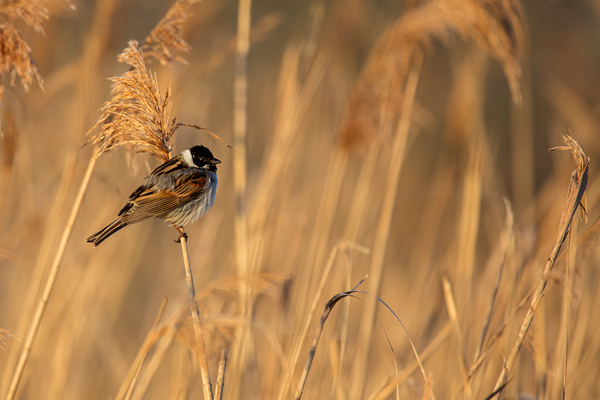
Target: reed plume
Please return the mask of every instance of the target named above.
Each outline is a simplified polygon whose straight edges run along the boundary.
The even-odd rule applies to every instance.
[[[119,62],[127,63],[131,66],[131,70],[118,77],[113,77],[112,98],[109,102],[105,103],[101,110],[102,114],[99,120],[88,132],[89,134],[100,127],[100,131],[88,141],[99,146],[97,157],[121,145],[133,145],[137,153],[145,153],[155,157],[164,162],[170,158],[170,150],[169,141],[178,127],[176,119],[172,114],[172,102],[170,85],[162,98],[157,78],[155,73],[147,69],[144,56],[137,41],[130,41],[127,48],[118,57]]]
[[[142,45],[142,50],[147,57],[153,57],[160,61],[163,65],[175,60],[187,65],[187,61],[175,53],[181,51],[186,53],[190,51],[191,47],[183,37],[183,25],[190,16],[189,9],[192,5],[199,2],[201,0],[178,0],[172,6],[166,14],[150,33]]]
[[[485,1],[467,0],[433,1],[412,9],[394,23],[381,35],[370,54],[357,82],[352,91],[347,107],[340,137],[340,145],[344,148],[354,149],[364,147],[378,138],[380,130],[394,118],[398,116],[402,106],[402,90],[414,50],[421,48],[427,48],[434,38],[448,44],[455,35],[464,40],[473,40],[484,50],[495,58],[502,64],[514,101],[519,103],[521,98],[519,82],[521,77],[520,58],[525,47],[527,34],[522,8],[518,0],[489,0]]]

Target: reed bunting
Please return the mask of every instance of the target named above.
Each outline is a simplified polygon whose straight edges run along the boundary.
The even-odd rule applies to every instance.
[[[116,220],[88,238],[87,242],[93,243],[95,247],[126,226],[153,217],[159,218],[174,225],[183,237],[184,233],[179,227],[192,223],[204,215],[211,207],[214,201],[218,183],[216,164],[222,162],[215,158],[209,149],[199,144],[183,151],[174,157],[155,168],[138,189],[130,195],[127,203],[120,211]]]

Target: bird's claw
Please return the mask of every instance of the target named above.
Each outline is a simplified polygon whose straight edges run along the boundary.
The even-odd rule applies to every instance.
[[[180,235],[178,239],[174,239],[174,242],[177,243],[181,243],[181,240],[182,238],[186,240],[187,242],[188,237],[186,233],[183,230],[183,229],[175,225],[172,225],[176,228]]]

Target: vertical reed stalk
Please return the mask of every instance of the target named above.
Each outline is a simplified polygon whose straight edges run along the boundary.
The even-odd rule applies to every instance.
[[[523,213],[528,207],[532,207],[536,203],[533,203],[535,187],[535,159],[533,128],[532,80],[530,70],[531,68],[529,63],[525,63],[523,68],[524,74],[522,81],[522,104],[518,105],[511,101],[511,134],[510,141],[511,139],[512,185],[513,197],[517,212]],[[532,209],[529,215],[535,215]]]
[[[152,344],[157,338],[156,331],[168,300],[166,296],[160,306],[159,311],[151,329],[148,333],[142,346],[136,358],[129,371],[125,380],[116,397],[117,400],[123,399],[128,400],[131,398],[142,368],[143,363],[150,349]],[[129,385],[124,385],[126,381]]]
[[[459,294],[458,298],[459,316],[461,323],[467,327],[469,314],[466,310],[471,303],[472,293],[472,284],[476,250],[479,227],[484,159],[485,159],[485,150],[482,143],[482,138],[477,135],[473,135],[471,145],[469,146],[468,165],[464,174],[464,186],[463,186],[458,237],[456,267],[458,271],[458,282]]]
[[[323,261],[336,207],[338,202],[342,184],[348,160],[348,152],[338,147],[333,151],[333,155],[330,161],[324,187],[311,236],[307,252],[306,263],[304,267],[299,272],[297,280],[299,284],[297,289],[299,293],[307,293],[313,282],[314,276],[314,272],[319,271],[319,266],[323,265]],[[306,305],[303,296],[298,296],[299,304],[294,304],[298,316],[301,318],[305,315],[305,309]]]
[[[14,372],[6,399],[11,400],[15,398],[16,392],[35,339],[50,296],[60,269],[61,262],[76,219],[93,170],[96,162],[96,154],[94,153],[90,159],[70,215],[66,225],[54,260],[47,279],[45,288],[34,315],[32,319],[25,344]]]
[[[407,79],[402,102],[402,109],[392,150],[391,161],[387,178],[385,195],[374,242],[373,255],[370,269],[369,292],[374,296],[379,296],[383,274],[383,264],[389,231],[395,203],[400,174],[405,158],[405,150],[420,73],[424,55],[423,50],[416,50],[413,56],[412,65]],[[355,360],[352,374],[353,378],[352,388],[350,392],[354,394],[354,398],[363,398],[366,376],[362,373],[368,360],[368,353],[371,347],[371,343],[376,305],[376,300],[369,298],[367,309],[365,309],[358,342],[361,343]]]
[[[248,249],[246,203],[246,168],[247,164],[246,149],[247,123],[247,60],[249,49],[251,6],[251,0],[239,0],[238,15],[238,25],[235,78],[234,83],[234,123],[233,127],[234,139],[234,147],[239,152],[234,154],[234,186],[236,210],[235,223],[236,253],[236,263],[238,274],[242,276],[247,276],[249,272],[247,258]],[[248,308],[250,299],[246,297],[243,303],[243,308]]]
[[[363,215],[367,201],[367,196],[369,193],[369,189],[370,183],[373,179],[373,175],[378,157],[380,144],[376,142],[368,151],[365,162],[362,165],[361,172],[357,182],[349,215],[344,232],[344,239],[348,241],[356,241],[361,224]]]
[[[188,293],[190,298],[190,303],[197,344],[200,350],[200,355],[198,361],[200,365],[201,374],[203,385],[205,400],[213,400],[213,393],[209,372],[204,337],[200,322],[200,316],[193,280],[186,237],[183,234],[180,239],[188,289]]]
[[[47,226],[35,264],[32,276],[28,286],[22,311],[17,327],[17,332],[24,332],[27,328],[27,322],[32,318],[32,314],[42,281],[44,269],[48,260],[57,231],[60,217],[75,170],[77,155],[73,152],[68,153],[61,176],[61,180],[58,186],[57,193],[49,213]],[[18,355],[18,346],[12,346],[8,357],[7,366],[15,365]],[[10,370],[8,367],[4,373],[2,384],[2,392],[3,394],[9,382],[10,376]]]
[[[246,208],[247,151],[246,145],[247,127],[247,64],[250,42],[251,12],[251,0],[239,0],[238,11],[234,87],[233,146],[239,152],[234,154],[233,165],[233,182],[235,201],[235,214],[234,225],[236,253],[235,257],[237,273],[241,277],[248,277],[250,273],[248,259],[248,226]],[[244,376],[243,369],[246,364],[246,360],[250,343],[248,324],[243,324],[235,331],[235,338],[232,344],[232,352],[234,356],[233,373],[234,378],[231,390],[236,397],[241,385],[240,378]],[[240,282],[241,302],[241,315],[249,320],[252,314],[252,292],[250,286]]]
[[[219,363],[217,381],[215,392],[215,400],[222,400],[223,396],[223,392],[225,375],[227,359],[227,355],[228,353],[226,349],[223,349],[221,353],[221,358]]]

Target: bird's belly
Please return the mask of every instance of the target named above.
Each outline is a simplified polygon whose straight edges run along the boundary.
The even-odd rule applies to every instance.
[[[208,191],[197,198],[171,211],[163,217],[164,221],[180,226],[185,226],[194,222],[205,214],[212,206],[215,200],[217,183],[212,178]]]

